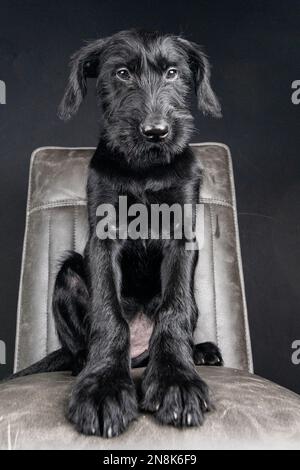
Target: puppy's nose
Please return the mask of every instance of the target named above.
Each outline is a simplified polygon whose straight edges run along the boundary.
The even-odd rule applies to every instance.
[[[166,122],[165,121],[161,121],[159,122],[153,123],[149,123],[142,125],[141,126],[141,132],[145,138],[146,137],[149,140],[154,141],[158,141],[162,140],[166,138],[169,132],[169,128]]]

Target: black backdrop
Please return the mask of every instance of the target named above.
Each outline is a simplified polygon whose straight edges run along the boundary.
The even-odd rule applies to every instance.
[[[12,370],[18,287],[25,216],[25,209],[30,153],[37,147],[47,145],[90,146],[97,142],[99,122],[92,91],[76,119],[65,125],[56,118],[56,111],[65,85],[68,57],[86,40],[108,35],[121,29],[140,27],[184,34],[190,39],[205,45],[214,65],[213,82],[223,105],[224,119],[218,121],[197,117],[198,132],[194,141],[219,141],[227,143],[232,149],[236,180],[241,240],[255,367],[256,372],[300,393],[300,366],[293,365],[291,359],[293,341],[300,338],[300,250],[299,246],[300,190],[300,138],[299,125],[300,107],[291,103],[291,83],[300,78],[300,0],[239,0],[149,1],[137,0],[0,0],[0,78],[7,84],[7,104],[0,107],[0,339],[7,343],[7,365],[0,366],[0,378]]]

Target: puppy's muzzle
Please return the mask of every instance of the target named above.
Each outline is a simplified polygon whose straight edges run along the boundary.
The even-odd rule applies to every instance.
[[[140,131],[143,137],[149,141],[154,142],[158,142],[162,141],[168,136],[169,132],[169,127],[167,123],[162,120],[160,121],[146,122],[140,126]]]

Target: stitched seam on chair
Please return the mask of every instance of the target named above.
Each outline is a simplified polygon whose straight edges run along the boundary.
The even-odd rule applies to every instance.
[[[49,297],[50,283],[50,274],[51,254],[51,234],[52,224],[51,213],[49,213],[48,220],[48,281],[47,294],[46,315],[46,355],[48,355],[49,345],[49,321],[50,317],[49,310],[49,301],[50,295]]]
[[[73,213],[73,251],[76,251],[76,239],[77,221],[77,206],[74,206]]]
[[[233,205],[229,202],[225,200],[220,199],[216,199],[204,198],[200,197],[199,200],[200,203],[218,205],[228,207],[232,209],[234,209]]]
[[[27,213],[30,215],[33,213],[44,210],[55,208],[65,207],[74,206],[86,206],[87,204],[86,200],[58,200],[58,201],[46,203],[42,205],[33,208]]]
[[[216,290],[216,281],[215,260],[215,251],[214,246],[213,225],[213,210],[211,206],[209,206],[210,223],[211,235],[211,239],[212,261],[212,265],[213,287],[213,295],[214,313],[215,319],[216,337],[218,347],[220,345],[220,341],[218,327],[217,307]]]
[[[229,156],[227,152],[225,150],[226,157],[227,155],[226,162],[227,160],[226,170],[227,178],[229,182],[231,197],[231,204],[234,205],[233,199],[233,195],[231,183],[231,179],[229,163]]]

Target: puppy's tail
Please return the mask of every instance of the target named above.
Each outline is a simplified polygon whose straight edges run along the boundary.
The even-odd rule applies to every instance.
[[[67,351],[62,348],[51,353],[43,359],[27,368],[16,373],[8,377],[6,380],[9,380],[30,375],[41,373],[51,372],[66,371],[71,370],[73,366],[73,358],[71,354]]]

